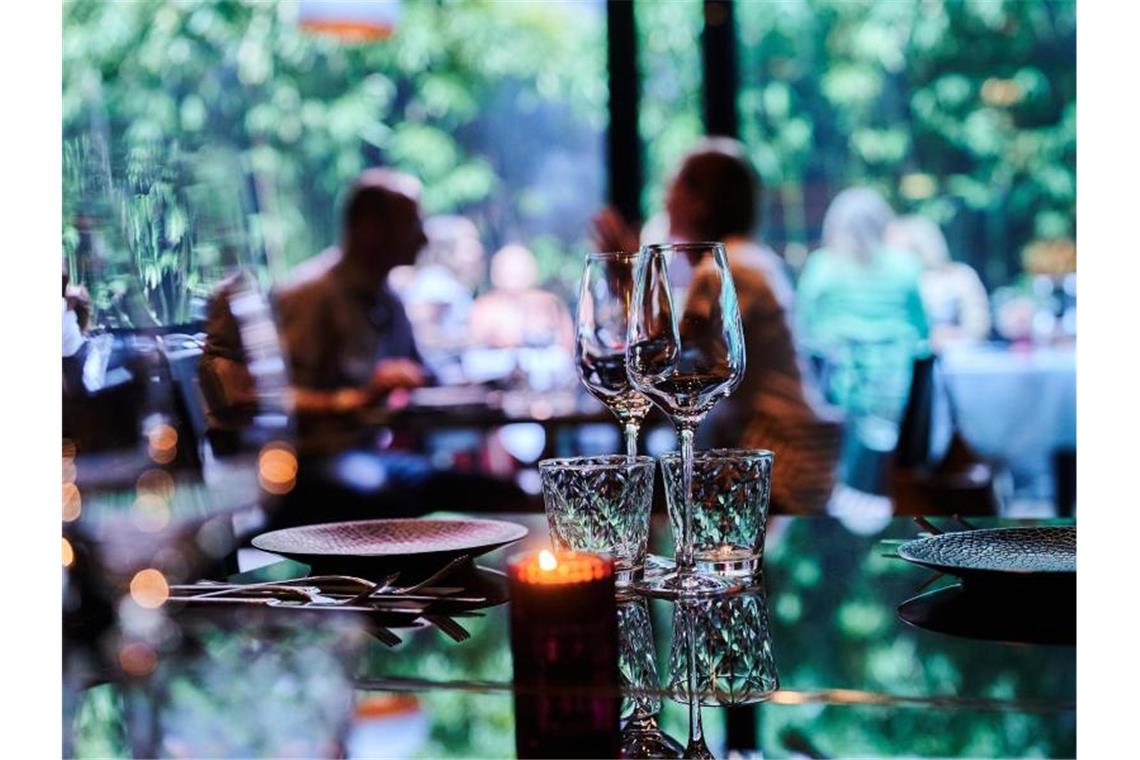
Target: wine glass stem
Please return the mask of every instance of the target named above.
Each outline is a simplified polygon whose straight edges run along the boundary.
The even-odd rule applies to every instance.
[[[684,427],[680,431],[682,470],[682,485],[684,496],[684,502],[682,528],[682,543],[677,556],[677,569],[680,574],[687,574],[692,572],[695,566],[692,528],[693,514],[693,499],[692,486],[694,453],[693,448],[693,440],[694,434],[692,428]]]
[[[687,645],[686,649],[687,661],[686,675],[688,696],[689,718],[689,734],[688,749],[690,753],[704,745],[700,695],[698,694],[696,656],[695,627],[692,609],[685,611],[684,617],[686,628]]]
[[[639,428],[638,424],[633,421],[629,421],[624,424],[624,432],[626,451],[627,456],[631,458],[637,456],[637,443]]]

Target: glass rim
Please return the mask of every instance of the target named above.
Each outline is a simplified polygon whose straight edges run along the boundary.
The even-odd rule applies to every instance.
[[[726,460],[734,459],[743,460],[774,460],[775,452],[765,449],[723,448],[716,448],[694,451],[693,457],[694,461],[701,459]],[[678,450],[661,454],[659,459],[672,463],[680,460],[681,454]]]
[[[640,250],[645,253],[663,253],[669,251],[683,252],[719,250],[721,252],[725,251],[724,244],[719,241],[695,241],[691,242],[677,242],[671,243],[667,242],[644,244]]]
[[[614,469],[620,466],[638,466],[651,465],[656,461],[652,456],[644,455],[638,455],[631,457],[625,454],[610,454],[602,455],[548,458],[538,461],[539,470],[560,469],[595,470],[600,469]]]
[[[586,260],[615,260],[634,259],[644,255],[641,250],[632,251],[617,250],[613,251],[604,251],[590,252],[586,254]]]

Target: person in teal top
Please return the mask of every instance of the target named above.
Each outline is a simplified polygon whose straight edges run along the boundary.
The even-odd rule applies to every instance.
[[[902,411],[913,358],[925,351],[930,329],[919,289],[920,268],[913,257],[883,245],[884,232],[895,214],[879,193],[863,186],[843,190],[831,203],[823,220],[822,247],[809,256],[798,282],[796,298],[796,320],[800,340],[808,350],[825,358],[832,371],[828,387],[830,399],[854,414],[873,413],[892,418]]]

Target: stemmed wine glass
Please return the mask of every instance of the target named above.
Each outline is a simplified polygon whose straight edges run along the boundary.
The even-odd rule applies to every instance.
[[[641,422],[651,406],[650,400],[632,386],[625,367],[629,315],[634,286],[636,263],[640,256],[637,252],[589,253],[582,277],[577,310],[576,361],[581,380],[591,395],[602,401],[623,425],[627,456],[637,455],[637,438]]]
[[[696,573],[692,532],[692,483],[694,430],[716,403],[739,386],[746,365],[739,307],[724,247],[719,243],[652,244],[643,247],[637,265],[626,352],[626,368],[632,387],[646,395],[671,418],[680,435],[684,500],[682,540],[676,551],[675,571],[645,580],[641,587],[652,594],[678,596],[731,592],[735,587],[729,580]]]

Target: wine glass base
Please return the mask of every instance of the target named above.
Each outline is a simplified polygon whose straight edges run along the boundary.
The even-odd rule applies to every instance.
[[[658,729],[654,720],[653,728],[628,727],[622,732],[620,758],[681,758],[685,756],[685,746],[675,740]]]
[[[633,587],[640,593],[659,598],[679,598],[713,596],[732,594],[742,590],[742,584],[735,579],[673,571],[668,573],[644,578],[634,583]]]

